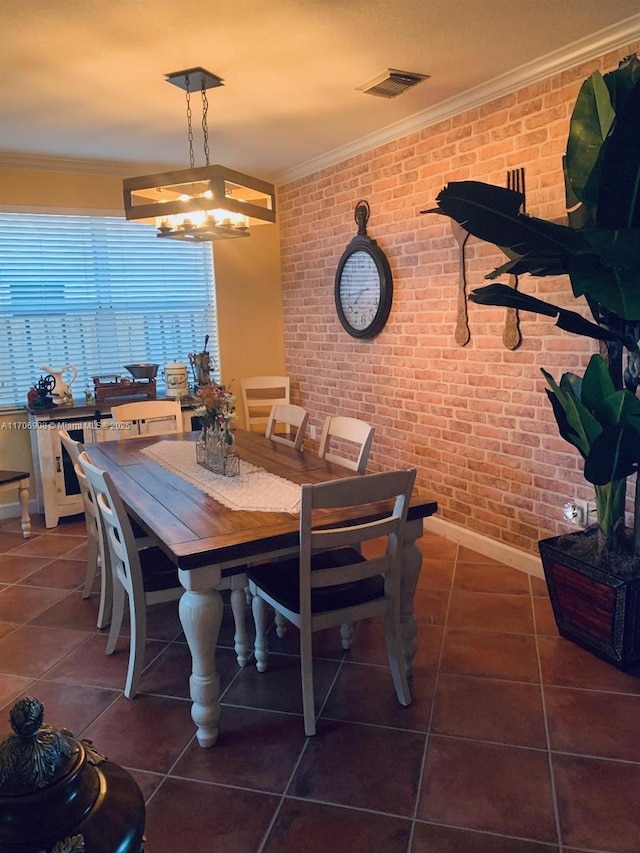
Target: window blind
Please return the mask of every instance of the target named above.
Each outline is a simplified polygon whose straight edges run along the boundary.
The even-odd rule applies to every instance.
[[[77,400],[87,387],[93,389],[92,376],[113,373],[129,376],[123,365],[140,362],[159,363],[158,390],[163,392],[162,365],[176,361],[189,365],[188,353],[202,351],[206,334],[213,365],[219,364],[212,247],[206,244],[196,246],[158,239],[152,226],[109,217],[0,213],[0,405],[24,404],[27,392],[45,372],[42,368],[47,365],[57,369],[71,363],[79,369],[72,390]]]

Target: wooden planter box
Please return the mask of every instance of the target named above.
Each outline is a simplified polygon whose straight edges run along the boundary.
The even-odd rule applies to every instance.
[[[562,637],[569,639],[623,671],[640,661],[640,577],[622,578],[610,573],[604,568],[594,565],[585,557],[574,554],[566,547],[568,538],[586,536],[583,532],[541,540],[538,544],[557,627]]]

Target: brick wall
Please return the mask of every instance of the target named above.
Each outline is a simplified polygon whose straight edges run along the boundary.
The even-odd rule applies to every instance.
[[[319,429],[326,415],[340,413],[365,418],[377,428],[369,468],[376,471],[391,464],[418,466],[419,484],[438,495],[440,517],[526,552],[536,553],[538,538],[568,530],[562,515],[562,504],[574,497],[592,497],[577,452],[558,437],[539,368],[546,368],[557,378],[564,370],[582,371],[592,351],[587,340],[557,330],[550,319],[521,314],[522,345],[512,352],[501,344],[505,310],[469,304],[470,341],[463,349],[454,342],[457,288],[457,251],[447,218],[418,212],[432,206],[439,191],[448,181],[470,179],[505,185],[507,170],[523,166],[526,171],[527,212],[538,217],[564,219],[564,191],[561,165],[572,107],[580,85],[593,70],[611,71],[622,57],[640,47],[633,45],[343,162],[279,189],[286,360],[294,401],[309,409],[312,423]],[[370,341],[358,341],[345,334],[335,314],[333,293],[335,269],[346,244],[355,234],[354,207],[363,198],[372,207],[368,232],[386,252],[394,275],[393,312],[382,334]],[[470,238],[466,245],[468,290],[487,283],[482,277],[505,258],[491,246]],[[576,308],[567,278],[520,277],[520,289],[563,306]]]

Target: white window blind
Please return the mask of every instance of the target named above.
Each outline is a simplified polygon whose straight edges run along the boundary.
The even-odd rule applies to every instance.
[[[162,365],[175,361],[189,365],[188,353],[202,351],[206,334],[213,363],[219,364],[212,250],[209,244],[198,246],[158,239],[152,227],[113,217],[104,217],[0,213],[0,405],[25,404],[28,389],[44,374],[43,365],[58,369],[70,363],[78,368],[78,377],[71,388],[77,400],[87,387],[93,389],[92,375],[116,373],[129,377],[123,365],[138,362],[159,363],[158,390],[163,391]]]

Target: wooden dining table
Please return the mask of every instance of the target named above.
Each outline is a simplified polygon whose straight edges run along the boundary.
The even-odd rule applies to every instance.
[[[180,582],[185,590],[179,605],[180,619],[192,658],[192,673],[190,679],[191,712],[199,744],[204,747],[212,747],[218,737],[220,713],[219,684],[214,652],[218,639],[224,605],[218,587],[225,578],[238,572],[240,566],[297,554],[299,539],[299,513],[229,509],[197,486],[141,451],[160,441],[195,442],[200,433],[175,433],[96,443],[88,448],[94,464],[108,471],[129,514],[176,565]],[[234,432],[236,448],[241,459],[296,484],[313,483],[354,476],[353,471],[326,461],[309,451],[300,451],[269,440],[259,434],[238,430]],[[423,533],[423,519],[438,511],[435,499],[416,488],[411,502],[401,560],[401,624],[406,666],[410,674],[416,648],[416,623],[413,611],[413,599],[421,567],[422,555],[416,541]]]

